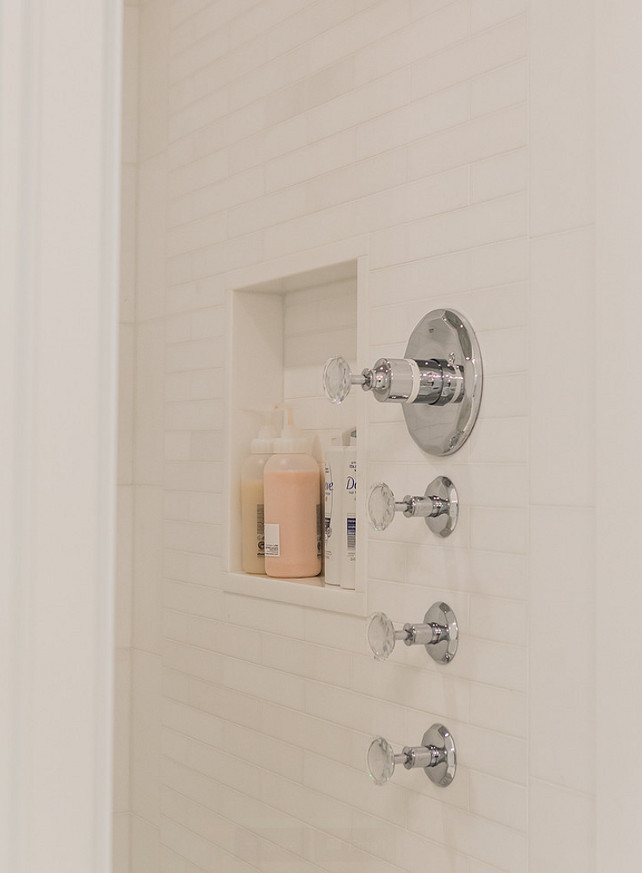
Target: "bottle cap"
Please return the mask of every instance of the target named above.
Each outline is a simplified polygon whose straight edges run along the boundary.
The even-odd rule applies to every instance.
[[[259,430],[258,436],[251,441],[251,453],[256,454],[270,454],[274,452],[274,440],[277,434],[276,428],[270,425],[263,425]]]
[[[293,425],[293,412],[290,406],[286,406],[283,411],[284,413],[284,423],[280,438],[275,438],[273,452],[280,454],[293,453],[310,454],[311,450],[311,439],[302,435]]]

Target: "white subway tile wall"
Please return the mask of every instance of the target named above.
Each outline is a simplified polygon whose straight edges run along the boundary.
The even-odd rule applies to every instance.
[[[577,0],[454,0],[148,0],[126,10],[130,38],[140,26],[138,88],[140,110],[137,139],[127,137],[123,275],[123,427],[121,523],[122,566],[134,566],[132,606],[123,594],[119,659],[124,696],[131,683],[133,708],[120,718],[119,749],[131,720],[131,773],[117,790],[117,871],[137,873],[314,873],[401,873],[429,867],[454,873],[591,873],[594,802],[591,755],[595,736],[591,636],[594,621],[591,399],[587,379],[572,396],[552,386],[542,363],[586,358],[592,343],[592,221],[590,66],[590,18]],[[382,477],[399,493],[420,493],[435,474],[450,475],[460,490],[462,516],[453,538],[438,542],[423,526],[399,519],[383,535],[361,529],[368,556],[368,606],[400,622],[420,620],[434,599],[449,601],[460,620],[461,642],[455,662],[442,668],[415,649],[398,648],[389,662],[377,665],[366,650],[364,618],[235,594],[224,590],[225,387],[228,377],[227,290],[347,260],[367,252],[367,280],[358,317],[365,366],[383,354],[402,354],[411,328],[431,308],[448,305],[468,315],[479,336],[486,378],[480,421],[467,445],[451,459],[428,458],[411,442],[398,409],[367,402],[368,439],[361,487]],[[335,337],[338,352],[354,332],[354,289],[336,284],[332,306],[313,289],[289,294],[285,314],[289,396],[306,398],[315,375],[306,364],[316,330]],[[415,744],[435,720],[447,724],[457,741],[460,768],[450,789],[437,789],[420,773],[399,772],[384,790],[373,786],[364,768],[370,737],[381,733],[396,745]],[[123,847],[131,814],[131,855]]]

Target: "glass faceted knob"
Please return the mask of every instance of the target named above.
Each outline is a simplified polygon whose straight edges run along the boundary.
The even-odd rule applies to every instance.
[[[352,381],[351,376],[352,376],[350,367],[347,361],[341,356],[337,356],[329,359],[325,365],[323,375],[323,381],[325,392],[329,400],[337,405],[342,403],[346,398],[350,391]]]
[[[394,773],[395,767],[395,756],[392,747],[384,737],[377,737],[371,743],[368,750],[367,757],[368,768],[369,774],[375,783],[380,786],[383,785],[391,779]]]
[[[386,660],[394,650],[396,640],[397,636],[392,621],[383,613],[379,612],[374,614],[371,618],[368,626],[367,635],[368,642],[376,660],[381,661]]]
[[[375,530],[379,531],[383,531],[390,525],[394,518],[396,509],[394,494],[386,483],[380,482],[374,485],[371,490],[369,495],[367,508],[370,521]]]

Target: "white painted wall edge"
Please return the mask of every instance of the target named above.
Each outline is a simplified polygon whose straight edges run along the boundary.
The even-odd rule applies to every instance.
[[[121,33],[121,4],[117,0],[48,2],[44,0],[0,0],[0,405],[3,423],[0,436],[0,712],[0,870],[15,873],[105,873],[110,869],[111,823],[112,627],[114,524]]]

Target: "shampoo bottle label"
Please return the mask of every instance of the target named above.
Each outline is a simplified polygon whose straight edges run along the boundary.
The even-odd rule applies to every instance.
[[[357,487],[356,460],[353,459],[349,461],[346,479],[346,499],[347,510],[346,525],[346,536],[347,558],[350,563],[356,561],[356,493]]]
[[[264,525],[265,537],[265,557],[280,557],[280,524],[266,524]]]
[[[322,541],[323,539],[323,516],[321,504],[319,503],[316,507],[317,529],[317,558],[321,560],[323,553]]]
[[[341,573],[341,586],[348,589],[354,589],[356,584],[356,562],[357,534],[356,501],[358,484],[356,456],[356,447],[349,447],[346,452],[343,481],[343,536],[341,562],[342,566]]]
[[[325,477],[325,527],[326,553],[329,541],[332,535],[332,525],[333,497],[334,483],[332,477],[332,472],[330,464],[326,461],[324,465]]]
[[[257,541],[257,550],[256,554],[257,558],[264,558],[265,554],[264,529],[264,504],[257,504],[257,527],[256,531]]]
[[[324,464],[325,478],[325,496],[324,505],[325,519],[324,532],[325,536],[324,551],[324,562],[325,584],[340,586],[341,568],[342,496],[341,482],[343,467],[343,446],[333,446],[327,450]]]

